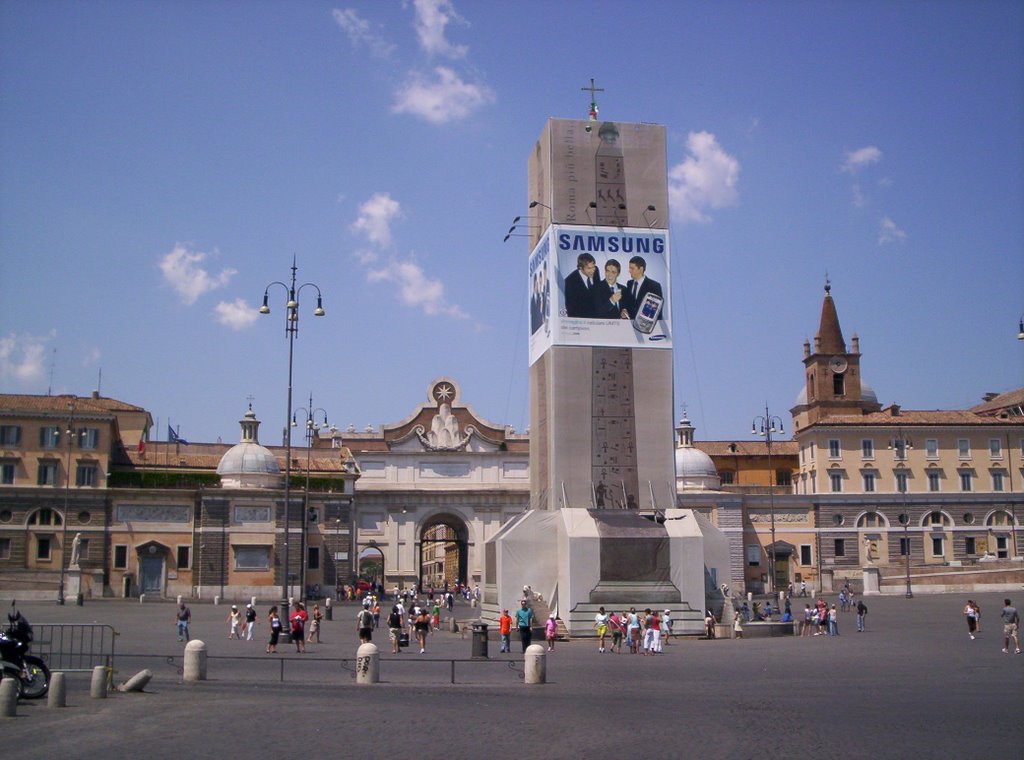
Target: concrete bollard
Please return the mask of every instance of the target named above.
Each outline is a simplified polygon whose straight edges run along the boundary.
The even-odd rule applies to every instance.
[[[90,697],[94,699],[105,699],[107,696],[107,670],[106,666],[96,666],[93,668],[90,688]]]
[[[139,599],[140,604],[144,603],[145,599],[145,594],[140,592]]]
[[[51,674],[51,679],[47,696],[47,704],[49,708],[62,708],[66,707],[66,692],[65,673],[57,671]]]
[[[220,602],[221,602],[221,598],[219,595],[215,595],[213,601],[214,606],[219,606]]]
[[[176,604],[180,606],[182,602],[183,598],[183,596],[179,594],[176,598]]]
[[[379,651],[377,646],[371,643],[365,643],[360,645],[357,651],[356,670],[356,680],[357,684],[375,684],[379,682]]]
[[[125,693],[130,692],[141,692],[152,678],[153,674],[151,670],[144,669],[128,680],[117,687],[117,691]]]
[[[18,696],[18,683],[16,679],[12,678],[4,678],[0,683],[0,717],[16,717],[16,712]]]
[[[185,646],[184,657],[183,677],[185,682],[193,682],[207,680],[207,655],[206,646],[203,641],[196,639],[191,641]]]
[[[331,621],[333,620],[333,610],[332,601],[330,597],[325,598],[325,616],[326,620]]]
[[[526,650],[524,657],[524,662],[525,676],[524,680],[526,684],[542,684],[546,683],[546,650],[541,644],[531,644]]]
[[[255,596],[251,596],[250,601],[250,603],[255,610],[257,602],[257,597]]]

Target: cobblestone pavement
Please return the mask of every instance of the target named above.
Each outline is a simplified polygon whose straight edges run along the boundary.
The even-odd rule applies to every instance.
[[[621,753],[663,757],[742,758],[787,756],[882,757],[1024,756],[1024,655],[1003,654],[998,614],[1006,595],[1024,610],[1024,591],[973,595],[983,609],[981,634],[970,641],[961,611],[967,595],[868,598],[868,631],[857,634],[852,613],[841,615],[840,636],[733,640],[673,640],[659,657],[599,654],[593,639],[559,642],[547,660],[548,684],[529,686],[522,682],[521,646],[513,640],[513,655],[501,655],[491,639],[489,663],[456,662],[453,686],[450,660],[470,658],[471,636],[438,631],[430,637],[427,653],[392,655],[383,630],[374,637],[382,652],[381,685],[357,687],[351,673],[356,648],[355,605],[343,603],[324,624],[321,644],[310,644],[304,656],[281,644],[279,656],[264,654],[266,623],[261,617],[255,642],[227,640],[226,605],[192,604],[192,635],[209,646],[209,681],[185,686],[180,679],[182,644],[176,641],[173,604],[94,600],[80,607],[35,602],[19,605],[33,625],[50,622],[107,623],[118,629],[116,682],[148,666],[155,674],[145,693],[89,699],[89,674],[68,674],[68,709],[50,711],[43,702],[19,702],[18,717],[2,721],[3,734],[30,757],[99,758],[115,753],[177,760],[184,755],[265,757],[273,751],[343,757],[414,753],[420,758],[474,758],[501,752],[540,758],[602,758]],[[455,617],[468,618],[472,611],[460,604]]]

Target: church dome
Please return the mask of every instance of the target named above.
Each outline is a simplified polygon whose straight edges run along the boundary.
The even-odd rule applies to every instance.
[[[240,442],[223,454],[216,471],[221,477],[222,487],[232,488],[236,487],[275,488],[280,486],[280,468],[274,453],[258,443],[258,432],[259,422],[250,406],[240,423],[242,431]]]
[[[677,491],[688,490],[720,490],[721,482],[713,461],[709,455],[693,446],[693,438],[694,428],[685,415],[677,428],[677,445],[674,453],[677,487]]]

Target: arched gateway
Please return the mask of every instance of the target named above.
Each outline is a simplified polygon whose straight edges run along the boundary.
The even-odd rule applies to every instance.
[[[427,400],[402,421],[359,432],[354,427],[333,433],[333,447],[347,446],[359,464],[358,515],[355,527],[357,557],[368,547],[376,547],[383,554],[385,588],[452,584],[457,581],[474,585],[482,583],[484,544],[511,518],[529,506],[529,441],[510,427],[488,422],[461,400],[461,388],[452,378],[441,377],[428,384]]]

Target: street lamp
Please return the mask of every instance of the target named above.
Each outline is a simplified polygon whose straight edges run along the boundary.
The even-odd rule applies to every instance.
[[[305,417],[305,432],[307,452],[306,477],[301,539],[301,548],[302,560],[300,574],[300,596],[305,599],[307,561],[306,552],[306,543],[307,525],[309,517],[309,500],[311,457],[312,441],[317,429],[316,421],[317,413],[321,413],[323,417],[322,429],[328,429],[327,413],[323,408],[313,408],[312,392],[310,394],[308,407],[300,407],[293,411],[291,424],[293,428],[298,426],[297,418],[300,411]]]
[[[1017,336],[1018,340],[1024,341],[1024,316],[1023,314],[1019,321],[1019,331]]]
[[[71,472],[71,462],[72,446],[74,439],[74,424],[75,402],[73,401],[68,404],[69,413],[66,434],[67,444],[65,474],[64,512],[62,523],[61,546],[61,562],[57,604],[63,606],[65,602],[65,561],[67,557],[67,529],[69,514],[69,507]]]
[[[774,505],[774,472],[772,468],[772,453],[773,434],[777,433],[784,434],[783,422],[781,418],[770,414],[766,401],[765,414],[757,416],[753,419],[751,434],[765,436],[768,456],[769,483],[771,544],[769,552],[770,585],[772,594],[776,596],[775,557],[775,545],[776,539]]]
[[[268,303],[270,287],[281,286],[287,293],[285,330],[288,341],[288,371],[287,404],[285,430],[286,463],[284,485],[285,489],[284,498],[285,525],[284,540],[284,564],[282,578],[282,609],[287,617],[289,606],[289,572],[290,564],[289,549],[290,527],[290,511],[291,437],[288,425],[292,412],[293,367],[294,341],[298,333],[299,319],[299,303],[298,298],[303,288],[310,287],[317,291],[317,306],[313,313],[318,317],[324,316],[325,312],[322,306],[322,297],[319,287],[312,283],[305,283],[296,288],[296,277],[297,269],[295,257],[293,256],[290,286],[280,281],[274,281],[267,285],[259,313],[266,315],[271,313]]]
[[[901,471],[896,474],[897,488],[902,495],[903,512],[898,519],[904,528],[905,586],[905,598],[913,598],[910,570],[910,553],[909,530],[910,518],[907,505],[907,494],[908,484],[905,461],[907,457],[907,451],[913,448],[913,443],[905,437],[901,428],[897,428],[897,438],[889,443],[888,448],[894,451],[894,458],[898,461],[897,470]]]

